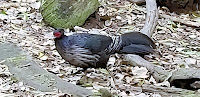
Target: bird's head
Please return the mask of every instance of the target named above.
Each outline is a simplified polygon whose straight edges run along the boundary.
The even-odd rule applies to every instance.
[[[62,29],[58,29],[54,31],[53,34],[55,38],[62,38],[60,37],[64,36],[64,30]]]

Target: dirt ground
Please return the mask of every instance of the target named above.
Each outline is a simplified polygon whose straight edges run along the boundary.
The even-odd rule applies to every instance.
[[[39,11],[40,4],[39,0],[0,0],[0,42],[6,41],[11,42],[28,51],[35,61],[39,63],[41,67],[65,80],[74,84],[78,83],[83,77],[84,73],[80,71],[82,69],[70,65],[61,58],[55,49],[55,47],[52,33],[54,28],[48,26],[42,21],[42,17]],[[191,68],[200,68],[200,28],[178,23],[162,17],[162,15],[169,15],[183,20],[184,21],[190,21],[200,23],[199,10],[189,14],[180,14],[172,13],[165,7],[161,7],[159,10],[159,14],[158,23],[152,37],[157,46],[157,51],[161,53],[162,57],[158,58],[149,56],[149,61],[155,64],[164,67],[167,71],[168,69]],[[107,88],[114,96],[133,97],[162,97],[159,93],[144,92],[134,89],[128,88],[126,87],[132,86],[139,87],[143,85],[153,85],[160,86],[164,85],[170,87],[170,84],[160,84],[155,81],[146,68],[142,67],[134,67],[122,63],[121,59],[117,59],[113,54],[108,63],[108,68],[114,77],[113,79],[105,69],[89,69],[86,76],[89,78],[89,82],[83,86],[96,92],[101,88]],[[126,0],[105,0],[94,14],[90,16],[86,22],[82,27],[89,30],[101,30],[108,34],[120,34],[132,30],[139,31],[144,26],[146,10],[145,5],[139,6]],[[1,63],[0,68],[0,95],[7,96],[14,96],[14,95],[31,97],[34,96],[43,96],[48,97],[52,96],[56,97],[58,96],[62,97],[67,95],[60,91],[50,92],[43,92],[26,85],[21,81],[16,80],[9,71],[7,66]],[[72,32],[66,29],[66,32]]]

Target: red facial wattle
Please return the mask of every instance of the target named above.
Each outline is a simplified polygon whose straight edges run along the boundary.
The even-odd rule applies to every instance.
[[[54,32],[54,36],[57,38],[60,38],[61,37],[61,33],[59,32]]]

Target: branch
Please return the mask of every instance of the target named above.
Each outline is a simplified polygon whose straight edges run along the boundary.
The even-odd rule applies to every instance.
[[[181,19],[174,17],[164,14],[160,14],[160,16],[164,18],[169,19],[172,21],[176,22],[187,25],[188,26],[196,27],[200,27],[200,23],[198,22],[194,22],[187,20]]]
[[[158,14],[156,0],[146,0],[146,4],[147,12],[145,24],[143,28],[142,30],[141,28],[141,32],[145,34],[150,37],[151,37],[152,33],[153,34],[155,27],[157,24]]]

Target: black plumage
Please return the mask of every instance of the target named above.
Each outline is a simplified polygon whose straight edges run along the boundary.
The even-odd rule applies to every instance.
[[[155,52],[152,50],[156,48],[156,47],[154,43],[148,36],[143,34],[139,32],[132,32],[130,33],[126,33],[121,35],[122,39],[121,49],[117,52],[119,53],[132,54],[145,55]]]
[[[145,55],[151,53],[153,53],[153,48],[155,48],[155,45],[153,41],[147,36],[143,34],[138,32],[134,32],[123,34],[120,36],[109,37],[107,36],[94,34],[82,33],[77,33],[72,35],[66,36],[64,34],[64,30],[60,29],[59,29],[55,31],[54,30],[55,41],[55,45],[58,52],[61,56],[61,57],[67,61],[71,64],[79,67],[86,68],[91,67],[95,68],[102,67],[100,68],[105,68],[110,55],[115,53],[119,53],[132,54],[132,53],[141,55]]]

